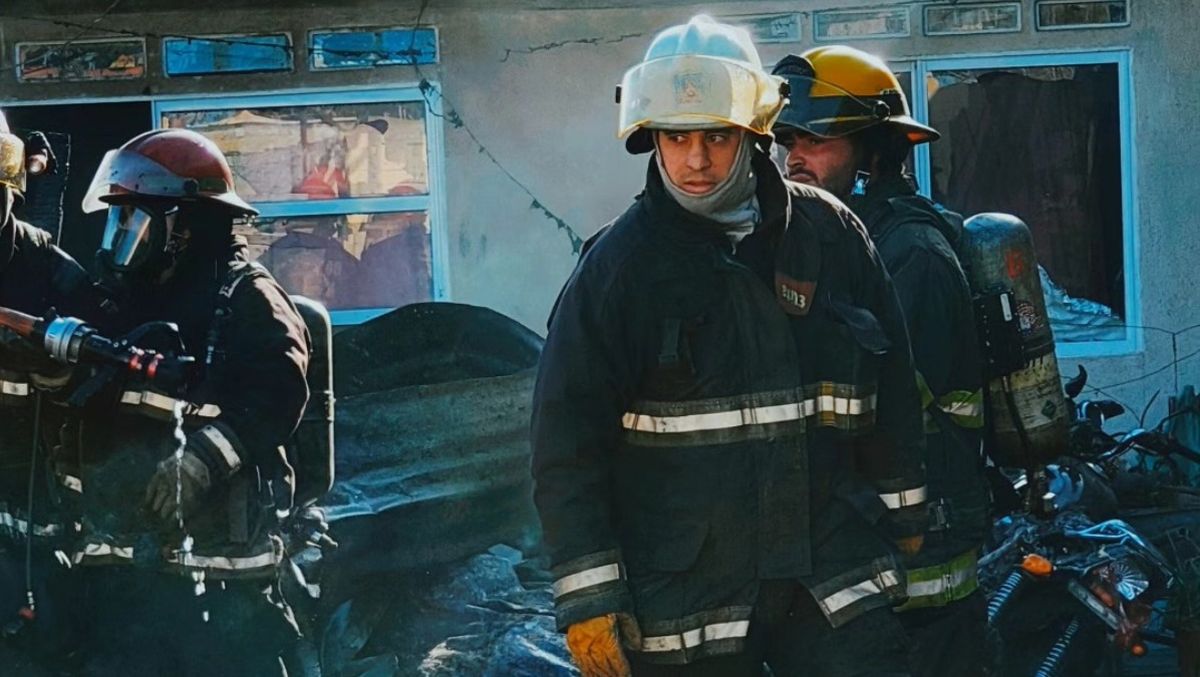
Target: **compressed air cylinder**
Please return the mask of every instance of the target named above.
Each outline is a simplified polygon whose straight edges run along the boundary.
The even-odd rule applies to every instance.
[[[985,399],[990,432],[989,453],[999,465],[1031,467],[1052,459],[1066,448],[1069,412],[1062,389],[1052,330],[1045,306],[1037,262],[1029,228],[1017,217],[1001,213],[982,213],[967,219],[960,249],[964,267],[975,301],[976,318],[988,373]]]

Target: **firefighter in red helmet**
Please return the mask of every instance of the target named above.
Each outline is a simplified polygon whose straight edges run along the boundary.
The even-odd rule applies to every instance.
[[[105,157],[84,200],[84,211],[109,210],[98,258],[101,275],[114,294],[101,330],[112,336],[129,336],[140,347],[195,356],[196,366],[184,383],[169,385],[130,378],[114,378],[75,409],[64,430],[61,454],[78,460],[83,532],[72,558],[83,573],[88,619],[84,650],[87,675],[283,675],[281,660],[298,631],[278,585],[286,560],[277,522],[291,507],[294,476],[281,447],[299,423],[308,395],[305,376],[310,340],[297,308],[266,270],[248,261],[245,242],[233,235],[233,222],[257,212],[237,195],[229,163],[214,142],[189,130],[171,129],[143,133]],[[87,384],[95,373],[77,378]]]

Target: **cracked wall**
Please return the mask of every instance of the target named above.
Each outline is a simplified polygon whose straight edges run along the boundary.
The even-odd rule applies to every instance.
[[[800,43],[764,45],[765,62],[812,46],[811,12],[817,9],[896,4],[855,0],[686,4],[678,2],[611,3],[588,1],[582,10],[515,9],[512,2],[490,9],[487,3],[442,3],[432,0],[422,20],[438,27],[442,62],[424,69],[427,77],[438,82],[470,134],[447,118],[445,128],[445,177],[448,189],[449,286],[452,300],[492,307],[544,334],[547,312],[575,264],[577,243],[623,211],[642,187],[646,158],[628,156],[615,138],[614,88],[626,68],[637,62],[655,31],[704,10],[716,14],[801,11],[804,35]],[[920,35],[919,3],[912,3],[913,38],[862,41],[856,45],[899,61],[914,57],[1132,48],[1136,191],[1143,324],[1174,329],[1200,322],[1200,303],[1194,302],[1190,279],[1199,248],[1194,214],[1200,206],[1200,182],[1185,181],[1200,154],[1200,131],[1192,113],[1200,91],[1193,65],[1200,61],[1200,13],[1181,11],[1182,3],[1131,2],[1131,28],[1036,33],[1032,27],[1033,0],[1024,0],[1022,33],[931,38]],[[70,99],[87,96],[124,97],[350,87],[413,86],[420,80],[407,67],[309,74],[302,65],[294,74],[178,79],[128,83],[19,86],[13,82],[12,47],[17,40],[67,39],[73,30],[0,18],[4,47],[0,57],[0,101]],[[301,46],[309,29],[335,26],[412,24],[418,2],[380,2],[373,8],[328,5],[314,9],[147,14],[136,17],[138,29],[166,33],[218,33],[289,30]],[[1123,382],[1171,362],[1170,337],[1148,330],[1143,353],[1111,358],[1063,361],[1064,372],[1082,362],[1093,372],[1093,384]],[[1158,388],[1168,394],[1174,372],[1170,370],[1117,389],[1115,394],[1137,406],[1146,403]],[[1200,358],[1182,364],[1182,383],[1193,383],[1200,377]],[[156,41],[149,41],[151,65],[162,64]],[[296,62],[303,64],[307,55],[301,47]],[[1200,331],[1188,339],[1200,346]]]

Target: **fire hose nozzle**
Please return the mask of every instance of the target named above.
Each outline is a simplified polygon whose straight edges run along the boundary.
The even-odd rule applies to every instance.
[[[75,364],[79,362],[81,347],[88,336],[95,334],[95,330],[79,319],[68,317],[58,317],[49,321],[42,330],[42,339],[43,345],[48,354],[55,360],[69,364]]]

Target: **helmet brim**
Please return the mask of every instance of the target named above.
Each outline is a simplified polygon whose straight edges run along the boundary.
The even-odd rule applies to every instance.
[[[886,123],[902,129],[906,134],[910,142],[914,145],[936,141],[941,137],[940,133],[933,128],[923,124],[908,115],[900,115],[898,116],[890,116]]]

